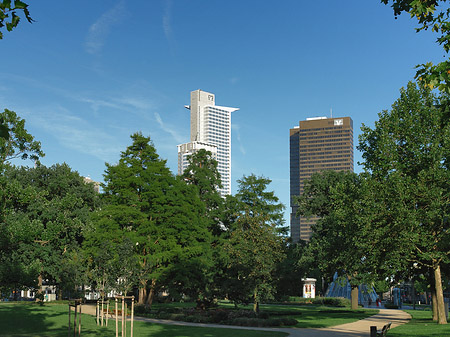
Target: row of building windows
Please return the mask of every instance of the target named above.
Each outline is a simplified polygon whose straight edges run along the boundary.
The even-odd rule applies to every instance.
[[[218,120],[228,121],[230,118],[230,113],[228,112],[222,112],[219,110],[220,111],[209,109],[208,110],[205,114],[205,117],[208,118],[215,118]]]
[[[331,159],[329,160],[310,161],[309,160],[308,164],[321,164],[326,163],[335,162],[337,167],[343,164],[346,164],[348,161],[344,159]],[[318,166],[319,165],[301,165],[301,166],[303,169],[308,168],[313,168]],[[321,165],[319,166],[324,166],[325,165]],[[340,162],[341,163],[336,163],[338,162]]]
[[[328,135],[320,135],[314,136],[300,137],[300,141],[301,143],[305,141],[305,140],[314,139],[349,139],[350,135],[341,135],[332,134]]]
[[[353,154],[353,152],[351,151],[345,150],[347,151],[340,150],[342,151],[328,151],[326,152],[318,151],[314,153],[309,152],[305,153],[300,156],[296,157],[298,158],[307,159],[314,159],[328,157],[331,155],[342,154]]]
[[[228,120],[224,120],[215,118],[208,118],[203,122],[207,125],[213,125],[216,127],[223,129],[230,129],[230,123]]]
[[[300,129],[299,131],[302,133],[312,131],[329,130],[338,129],[342,129],[345,127],[341,125],[341,126],[326,127],[322,128],[314,128]]]
[[[333,130],[333,131],[315,132],[305,133],[301,133],[299,136],[299,138],[311,137],[312,136],[320,135],[327,134],[325,135],[332,134],[348,134],[353,135],[353,133],[349,130]]]
[[[327,139],[325,140],[326,137],[312,137],[304,140],[300,140],[300,146],[307,146],[307,144],[322,143],[331,143],[335,144],[336,141],[343,141],[347,142],[352,143],[352,138],[340,137],[332,137],[329,139]],[[317,140],[309,140],[311,139],[319,139]]]
[[[310,144],[304,147],[299,151],[300,153],[304,152],[323,151],[331,150],[344,149],[349,149],[348,143],[343,143],[335,144],[337,143],[334,144]],[[350,148],[353,152],[353,146],[351,146]],[[335,146],[336,145],[346,145],[344,146]],[[331,145],[332,145],[334,146],[330,146]]]
[[[354,144],[350,141],[344,142],[336,142],[332,144],[327,143],[329,142],[321,141],[313,141],[309,143],[322,143],[317,145],[312,144],[308,144],[308,145],[303,144],[302,146],[307,148],[316,146],[317,147],[323,147],[329,145],[344,146],[348,147],[350,143],[351,144]],[[326,144],[323,144],[324,143]]]

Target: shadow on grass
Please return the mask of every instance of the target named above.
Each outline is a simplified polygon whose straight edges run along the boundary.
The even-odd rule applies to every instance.
[[[421,337],[425,336],[430,337],[437,337],[450,336],[450,324],[440,325],[432,320],[432,315],[431,311],[424,311],[404,310],[409,313],[412,317],[411,321],[407,324],[394,328],[389,331],[388,335],[394,337]]]
[[[7,337],[31,336],[68,337],[68,306],[62,305],[48,305],[40,306],[34,303],[4,304],[0,303],[0,336]],[[96,325],[95,320],[92,316],[86,315],[82,315],[82,336],[115,336],[115,334],[104,329],[101,331]],[[72,312],[72,323],[74,319]]]

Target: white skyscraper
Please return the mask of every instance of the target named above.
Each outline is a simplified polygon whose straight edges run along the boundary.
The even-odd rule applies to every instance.
[[[189,106],[184,106],[191,111],[191,143],[178,145],[178,172],[181,173],[186,166],[185,162],[188,155],[202,148],[212,152],[218,162],[218,170],[221,176],[223,188],[218,191],[223,196],[231,193],[231,113],[239,109],[237,108],[225,107],[215,105],[215,95],[201,90],[196,90],[191,92],[191,102]]]

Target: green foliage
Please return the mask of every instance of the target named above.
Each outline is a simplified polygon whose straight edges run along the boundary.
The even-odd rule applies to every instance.
[[[134,252],[137,263],[139,285],[141,289],[140,304],[145,300],[144,295],[147,286],[151,294],[163,287],[175,295],[182,290],[187,296],[196,293],[201,289],[198,283],[202,281],[203,269],[210,265],[209,251],[210,237],[206,224],[202,217],[205,213],[204,206],[199,198],[195,188],[175,178],[167,167],[165,160],[160,159],[149,138],[137,133],[131,136],[133,143],[122,153],[118,164],[114,165],[107,164],[104,187],[105,201],[108,205],[99,212],[96,225],[106,229],[99,231],[97,242],[108,241],[108,231],[120,233],[134,243]],[[108,247],[104,252],[115,251],[115,247]]]
[[[419,26],[415,29],[418,32],[429,29],[438,34],[436,42],[443,47],[446,54],[450,49],[450,23],[449,19],[450,13],[450,9],[447,4],[447,0],[380,0],[385,4],[391,4],[396,17],[403,12],[409,13],[412,18],[416,18]],[[434,65],[430,62],[425,64],[417,65],[418,69],[415,78],[420,83],[431,89],[436,88],[445,93],[450,93],[450,61],[447,60]]]
[[[376,193],[383,202],[382,208],[389,209],[389,223],[382,225],[389,228],[391,237],[396,239],[397,247],[402,247],[403,252],[408,249],[415,254],[409,258],[418,263],[431,266],[435,263],[448,261],[448,247],[449,237],[447,220],[449,212],[450,178],[448,167],[450,156],[450,125],[448,116],[440,106],[436,97],[428,89],[418,88],[410,82],[406,88],[401,90],[401,96],[394,104],[391,111],[383,111],[373,130],[364,126],[360,141],[359,149],[363,151],[364,165],[380,188]],[[446,107],[447,97],[440,100]]]
[[[248,303],[251,296],[256,306],[263,299],[271,298],[274,291],[273,285],[274,273],[276,269],[276,265],[280,262],[283,256],[283,243],[282,238],[278,235],[276,226],[270,222],[269,216],[260,215],[253,211],[240,216],[225,243],[224,248],[227,253],[227,272],[228,278],[226,284],[222,285],[226,289],[229,299],[237,303]]]
[[[320,218],[313,227],[313,233],[305,255],[302,257],[301,264],[317,265],[323,274],[329,277],[337,271],[345,273],[352,284],[358,285],[362,276],[370,272],[370,266],[365,258],[368,252],[367,231],[367,208],[364,207],[366,187],[364,179],[352,172],[327,170],[320,173],[313,174],[310,180],[305,183],[304,192],[297,200],[299,207],[298,211],[300,215],[305,216],[318,215]]]
[[[26,131],[25,126],[25,120],[17,116],[16,112],[6,109],[0,114],[0,118],[3,134],[8,129],[8,135],[2,134],[6,137],[0,137],[0,165],[15,158],[28,159],[38,162],[39,158],[44,156],[44,154],[41,150],[41,146],[40,142],[34,140],[33,136]]]
[[[448,264],[450,249],[450,233],[448,229],[448,221],[450,210],[450,175],[449,171],[450,147],[450,126],[448,96],[437,98],[428,88],[418,87],[413,83],[408,83],[407,87],[400,90],[400,97],[393,105],[391,111],[383,111],[373,130],[363,125],[358,148],[363,152],[364,166],[370,177],[372,188],[373,209],[376,215],[372,221],[373,232],[377,235],[372,241],[378,246],[373,255],[378,259],[392,262],[387,264],[395,274],[398,270],[409,270],[413,264],[433,269],[441,317],[444,321],[440,265]]]
[[[97,195],[92,186],[85,183],[83,178],[78,173],[71,170],[67,165],[63,164],[50,167],[40,166],[33,168],[7,166],[3,176],[8,181],[5,192],[8,196],[4,205],[4,213],[3,233],[7,238],[8,246],[2,249],[4,264],[16,267],[2,272],[10,278],[13,274],[19,279],[31,274],[33,281],[14,283],[18,288],[35,286],[38,275],[50,280],[64,288],[73,289],[82,282],[81,261],[78,253],[83,237],[83,232],[90,226],[89,217],[89,212],[97,207],[98,203]],[[11,281],[3,285],[13,285]],[[18,255],[8,254],[12,251]]]
[[[7,31],[11,31],[19,24],[20,18],[18,15],[18,12],[23,12],[28,22],[32,23],[34,21],[31,17],[28,9],[28,5],[24,2],[19,0],[2,0],[0,3],[0,29],[1,29],[6,25]],[[3,38],[3,34],[0,30],[0,40]]]
[[[189,164],[181,177],[184,181],[197,187],[200,199],[205,205],[205,213],[204,215],[208,222],[208,226],[213,234],[218,235],[223,231],[220,225],[220,220],[223,209],[223,200],[218,191],[218,188],[223,188],[218,170],[218,162],[212,158],[212,152],[201,149],[188,157]]]
[[[300,244],[290,245],[285,244],[283,248],[283,258],[276,266],[276,291],[275,298],[280,300],[288,296],[302,296],[302,277],[304,277],[306,273],[306,269],[298,263],[305,249],[305,244],[302,242],[298,243]]]
[[[235,197],[246,206],[242,207],[247,211],[250,216],[255,215],[263,214],[269,217],[270,221],[281,229],[282,231],[284,223],[284,213],[285,206],[279,202],[279,199],[273,191],[267,191],[267,187],[271,182],[270,178],[258,177],[253,174],[247,176],[244,175],[242,179],[238,180],[238,192]]]

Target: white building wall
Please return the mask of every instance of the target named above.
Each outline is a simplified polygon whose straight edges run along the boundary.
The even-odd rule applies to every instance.
[[[205,143],[199,142],[192,142],[188,143],[177,145],[178,149],[178,175],[181,175],[187,167],[189,163],[188,160],[189,156],[201,149],[206,149],[204,150],[212,152],[212,157],[217,160],[217,146]]]
[[[239,109],[238,108],[224,107],[215,105],[215,95],[201,90],[196,90],[191,92],[191,105],[187,107],[191,112],[191,143],[198,142],[217,147],[217,152],[218,170],[221,175],[223,189],[218,190],[222,196],[231,194],[231,113]],[[178,150],[179,158],[178,172],[183,169],[183,157],[180,153],[180,145]]]

